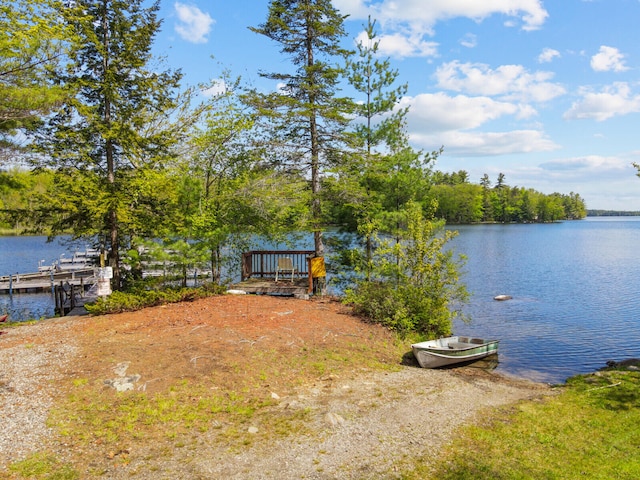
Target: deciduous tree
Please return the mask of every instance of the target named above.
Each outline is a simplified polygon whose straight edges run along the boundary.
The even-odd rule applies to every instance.
[[[72,34],[66,23],[60,21],[59,3],[51,0],[20,0],[0,3],[0,148],[16,149],[15,135],[22,129],[32,128],[40,119],[63,101],[66,95],[65,89],[51,81],[48,72],[59,68],[63,62],[65,49]]]

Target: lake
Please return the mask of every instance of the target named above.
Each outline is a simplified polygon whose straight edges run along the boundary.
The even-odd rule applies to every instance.
[[[0,236],[0,276],[18,273],[28,273],[37,272],[40,261],[44,265],[50,265],[63,254],[70,258],[75,251],[84,251],[87,246],[83,243],[74,243],[65,238],[56,239],[51,242],[47,242],[47,238],[43,236]],[[54,316],[55,303],[52,294],[40,293],[36,294],[24,294],[9,296],[0,294],[0,314],[9,313],[12,320],[20,320],[45,318]]]
[[[640,358],[640,217],[590,217],[584,220],[540,225],[475,225],[451,227],[459,231],[459,235],[451,242],[456,252],[467,255],[464,280],[472,296],[464,311],[472,316],[472,323],[466,325],[456,321],[454,332],[501,339],[498,371],[538,381],[561,382],[572,375],[594,371],[604,366],[609,359],[618,361],[631,357]],[[514,299],[503,302],[492,300],[498,294],[512,295]]]
[[[463,280],[471,294],[470,302],[463,309],[472,319],[471,323],[455,322],[454,333],[501,339],[497,371],[537,381],[558,383],[575,374],[591,372],[604,366],[608,360],[621,360],[632,357],[640,358],[640,221],[640,217],[590,217],[584,220],[552,224],[510,225],[469,225],[448,227],[460,233],[450,244],[455,251],[467,256]],[[0,275],[19,272],[36,271],[39,261],[49,264],[62,253],[71,254],[76,250],[83,250],[85,245],[64,245],[57,242],[47,244],[45,237],[0,237]],[[13,318],[40,318],[54,315],[51,294],[0,296],[0,313],[8,311]],[[501,302],[492,299],[499,294],[512,295],[512,300]]]

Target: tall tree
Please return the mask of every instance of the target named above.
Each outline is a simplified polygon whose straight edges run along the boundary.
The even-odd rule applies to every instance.
[[[350,59],[347,65],[349,82],[362,97],[362,101],[356,104],[355,141],[356,150],[352,162],[347,169],[342,169],[343,176],[356,175],[356,181],[345,183],[358,185],[362,193],[353,195],[352,203],[357,219],[358,233],[364,236],[365,250],[365,266],[367,278],[370,274],[375,231],[380,227],[376,218],[380,213],[380,202],[376,190],[382,176],[387,174],[383,160],[384,152],[388,152],[389,146],[397,143],[402,131],[407,109],[396,109],[398,103],[407,90],[407,85],[393,86],[400,73],[392,68],[389,59],[378,59],[379,42],[375,28],[376,22],[369,19],[364,31],[365,37],[357,45],[357,55]]]
[[[350,53],[339,45],[345,34],[343,23],[345,17],[339,14],[330,0],[271,0],[266,22],[250,29],[280,44],[282,54],[287,55],[295,68],[293,72],[261,73],[262,76],[283,83],[281,90],[261,96],[254,91],[249,100],[269,119],[274,128],[270,132],[292,164],[290,168],[300,168],[303,175],[310,175],[312,196],[311,213],[315,252],[316,256],[322,256],[324,251],[322,235],[321,177],[324,165],[339,156],[344,137],[342,132],[348,121],[347,115],[352,109],[351,99],[337,97],[336,93],[343,69],[335,63],[345,58]]]
[[[0,148],[17,148],[13,136],[20,129],[30,128],[52,109],[63,101],[65,97],[64,89],[50,81],[47,72],[58,68],[64,57],[65,48],[71,35],[68,26],[60,20],[56,1],[48,0],[35,1],[19,0],[0,4]]]
[[[181,76],[179,72],[157,70],[157,65],[152,65],[151,46],[161,24],[157,17],[159,6],[158,0],[145,9],[143,0],[78,0],[61,9],[63,17],[76,33],[69,55],[69,68],[56,77],[56,81],[74,91],[74,96],[48,123],[39,133],[38,140],[40,151],[39,162],[91,179],[83,188],[84,198],[69,200],[73,206],[76,201],[90,206],[91,218],[81,215],[67,215],[59,226],[73,229],[74,233],[104,235],[109,253],[109,263],[114,269],[114,287],[120,287],[120,255],[121,241],[127,233],[140,198],[146,198],[147,206],[153,208],[153,192],[157,190],[144,181],[144,172],[159,169],[182,132],[167,120],[176,107],[176,92]],[[154,174],[147,177],[158,179]]]
[[[223,252],[236,253],[236,249],[246,246],[252,236],[269,237],[277,235],[285,225],[287,229],[302,227],[298,222],[306,219],[306,196],[300,195],[300,191],[304,192],[307,184],[304,178],[297,178],[263,164],[260,152],[252,148],[255,118],[239,100],[240,79],[232,79],[227,72],[217,82],[223,89],[219,94],[211,98],[208,112],[199,128],[191,138],[191,153],[184,167],[193,189],[197,194],[192,210],[183,216],[184,226],[197,241],[191,241],[192,245],[200,244],[209,254],[209,260],[215,281],[221,281],[223,263],[228,265],[229,257],[224,257]]]
[[[493,210],[491,202],[491,195],[490,191],[491,183],[489,176],[485,173],[481,179],[480,184],[482,187],[482,210],[483,212],[482,221],[493,221]]]

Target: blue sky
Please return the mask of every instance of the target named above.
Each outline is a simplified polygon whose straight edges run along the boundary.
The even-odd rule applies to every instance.
[[[401,83],[408,83],[409,90],[401,105],[409,105],[408,129],[413,147],[429,151],[445,148],[435,167],[446,172],[466,170],[475,183],[486,173],[494,183],[499,173],[504,173],[507,185],[530,187],[545,193],[579,193],[591,209],[640,210],[640,179],[631,163],[640,161],[640,35],[636,34],[640,17],[640,0],[334,0],[334,6],[349,17],[345,23],[348,36],[344,43],[352,49],[369,16],[377,21],[381,55],[390,58],[394,69],[399,70]],[[155,46],[155,53],[165,57],[168,67],[182,69],[185,83],[194,84],[215,80],[224,67],[260,89],[277,88],[257,73],[283,71],[291,66],[272,41],[247,29],[267,20],[268,0],[162,0],[160,14],[164,22]]]

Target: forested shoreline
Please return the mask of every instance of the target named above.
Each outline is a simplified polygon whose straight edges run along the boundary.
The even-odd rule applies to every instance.
[[[506,185],[504,176],[500,175],[493,186],[486,175],[477,184],[470,181],[467,172],[459,171],[451,174],[435,171],[426,176],[421,186],[423,201],[435,200],[437,204],[434,217],[445,220],[448,224],[497,223],[539,223],[580,219],[586,216],[640,215],[640,212],[619,212],[599,210],[587,210],[579,194],[572,193],[568,195],[557,193],[547,195],[526,187],[511,187]],[[18,234],[49,234],[48,226],[37,214],[43,194],[55,184],[57,172],[51,169],[33,171],[24,168],[14,167],[0,171],[0,229]],[[326,225],[345,225],[351,221],[348,207],[338,201],[332,202],[329,197],[327,201],[331,214],[326,217]]]

